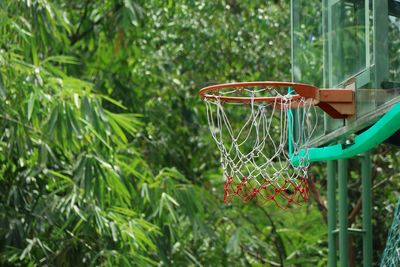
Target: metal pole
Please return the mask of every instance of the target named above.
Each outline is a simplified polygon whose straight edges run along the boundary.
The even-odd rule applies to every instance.
[[[372,203],[371,180],[371,162],[370,153],[368,152],[363,155],[361,162],[362,166],[361,174],[362,176],[362,211],[363,217],[362,221],[364,233],[363,240],[363,267],[372,267],[372,251],[373,253],[372,244]]]
[[[348,163],[347,159],[339,159],[338,163],[339,179],[339,244],[340,266],[344,267],[348,266],[349,261],[348,244],[348,203],[347,199],[348,199],[347,193],[348,171]]]
[[[327,182],[327,187],[328,209],[328,267],[337,267],[337,256],[336,239],[336,235],[334,232],[336,228],[337,223],[336,212],[336,165],[336,161],[328,161],[327,164],[328,177]]]

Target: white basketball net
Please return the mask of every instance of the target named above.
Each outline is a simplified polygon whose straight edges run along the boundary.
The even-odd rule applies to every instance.
[[[224,201],[229,202],[237,196],[245,202],[255,201],[261,205],[272,200],[280,207],[285,208],[291,203],[299,204],[303,201],[308,199],[308,189],[307,172],[309,167],[308,154],[309,142],[317,124],[315,110],[310,101],[304,98],[295,98],[290,94],[281,95],[276,88],[234,88],[230,91],[218,91],[213,98],[204,98],[206,104],[208,121],[211,134],[221,153],[221,164],[223,168],[225,180],[224,185]],[[246,104],[242,103],[224,102],[220,97],[239,93],[250,97],[250,102]],[[267,92],[271,96],[282,96],[281,98],[277,97],[274,102],[254,102],[256,95]]]

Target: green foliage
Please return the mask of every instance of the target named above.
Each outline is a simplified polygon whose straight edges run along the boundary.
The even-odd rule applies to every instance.
[[[312,204],[284,212],[276,208],[242,204],[226,205],[222,203],[222,182],[218,153],[208,132],[204,108],[196,93],[201,86],[218,82],[253,80],[289,80],[289,4],[266,1],[157,1],[110,0],[102,1],[25,1],[0,1],[0,184],[3,192],[0,197],[0,264],[11,266],[233,266],[326,266],[326,228],[319,210]],[[323,169],[318,165],[314,172],[322,177]],[[393,163],[394,156],[386,160]]]
[[[18,265],[37,265],[41,264],[81,266],[91,265],[123,265],[148,264],[152,262],[147,253],[156,249],[153,238],[159,233],[159,228],[132,209],[132,201],[135,197],[134,179],[125,175],[120,169],[119,157],[127,145],[129,136],[135,135],[142,125],[138,115],[130,113],[116,113],[103,107],[106,100],[120,108],[125,108],[116,101],[95,91],[92,83],[70,75],[67,70],[70,64],[79,64],[75,57],[60,54],[65,44],[70,27],[67,18],[60,15],[62,11],[52,4],[46,2],[30,3],[20,2],[14,5],[6,3],[2,10],[7,16],[3,20],[1,35],[3,39],[1,53],[2,100],[0,105],[1,121],[0,161],[3,193],[1,197],[1,262]],[[130,161],[143,168],[147,168],[138,157]],[[50,39],[55,43],[51,46]],[[21,10],[27,11],[21,15]]]

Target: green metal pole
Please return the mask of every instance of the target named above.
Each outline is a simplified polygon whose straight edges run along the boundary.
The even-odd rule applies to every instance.
[[[365,153],[362,158],[362,168],[361,172],[362,178],[362,211],[363,217],[362,221],[364,233],[363,240],[363,267],[371,267],[372,265],[372,214],[372,203],[371,180],[371,162],[370,153]]]
[[[348,197],[347,194],[348,172],[348,163],[347,159],[339,159],[338,163],[339,179],[339,239],[339,246],[340,266],[344,267],[348,266],[349,259],[348,246],[348,205],[347,201]]]
[[[327,186],[328,208],[328,267],[337,267],[337,256],[336,239],[336,235],[334,232],[336,228],[337,223],[336,212],[336,207],[337,203],[336,202],[336,161],[328,161],[327,164],[328,177],[327,182]]]

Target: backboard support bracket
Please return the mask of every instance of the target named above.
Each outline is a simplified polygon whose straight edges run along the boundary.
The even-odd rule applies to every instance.
[[[355,92],[351,89],[322,89],[318,92],[320,93],[319,98],[319,102],[317,105],[325,112],[333,118],[336,119],[348,118],[354,115],[356,111],[355,104]]]

